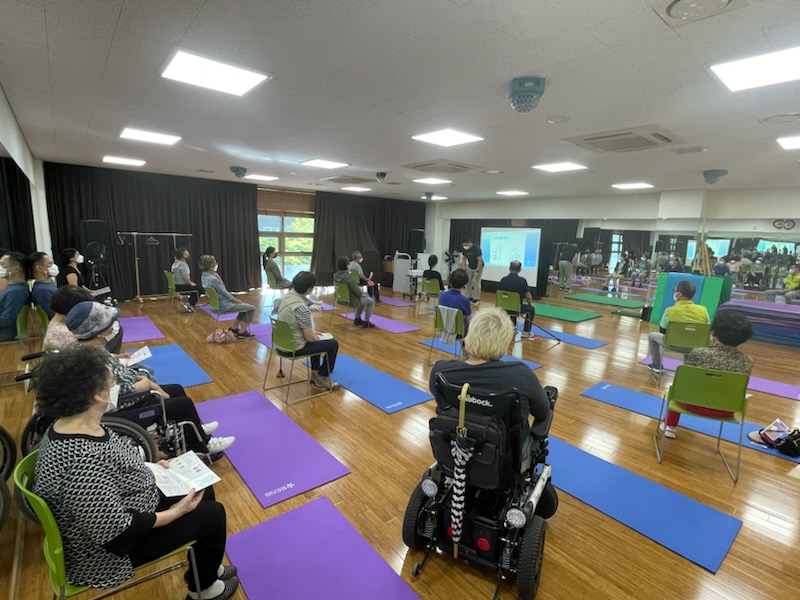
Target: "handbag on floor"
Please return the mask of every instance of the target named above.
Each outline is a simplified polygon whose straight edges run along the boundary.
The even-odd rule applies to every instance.
[[[776,442],[775,447],[781,453],[795,458],[800,456],[800,429],[795,428],[787,435]]]
[[[222,344],[231,343],[237,341],[237,338],[234,332],[230,330],[217,329],[209,335],[206,339],[207,342],[212,343],[217,343]]]

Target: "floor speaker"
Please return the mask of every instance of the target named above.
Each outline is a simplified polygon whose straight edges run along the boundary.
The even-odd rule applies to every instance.
[[[425,233],[424,229],[411,229],[409,235],[409,253],[412,258],[416,258],[418,253],[425,251]]]
[[[104,220],[81,220],[80,227],[81,251],[88,261],[102,261],[110,260],[113,247],[110,224]]]

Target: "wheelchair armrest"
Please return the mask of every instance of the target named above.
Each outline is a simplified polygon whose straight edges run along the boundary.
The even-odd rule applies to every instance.
[[[161,400],[161,395],[159,392],[151,390],[144,390],[126,394],[119,397],[118,402],[119,410],[124,410],[131,407],[148,398],[155,397]]]
[[[536,421],[534,423],[530,430],[530,436],[535,440],[542,440],[548,437],[550,427],[553,419],[554,411],[551,409],[547,418],[542,420]]]
[[[21,362],[25,362],[39,358],[45,355],[47,353],[45,352],[37,352],[35,353],[29,354],[21,356]]]
[[[15,375],[14,379],[18,382],[30,379],[33,377],[33,372],[29,372],[25,373],[22,373]]]

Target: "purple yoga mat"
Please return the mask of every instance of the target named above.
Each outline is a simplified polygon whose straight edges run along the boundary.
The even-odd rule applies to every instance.
[[[757,391],[794,400],[800,400],[800,386],[757,377],[751,376],[748,383],[748,389],[752,391]],[[664,369],[670,371],[674,371],[684,362],[679,360],[666,357],[662,359]],[[639,362],[646,365],[651,364],[652,360],[648,357],[639,361]]]
[[[216,420],[220,423],[216,436],[236,435],[236,441],[225,453],[250,489],[265,508],[271,506],[348,474],[350,470],[339,461],[259,392],[252,391],[197,404],[197,411],[204,423]]]
[[[397,299],[393,297],[390,296],[386,297],[381,297],[381,303],[397,307],[405,307],[414,306],[414,303],[401,299]]]
[[[249,328],[250,333],[254,335],[256,340],[267,346],[268,348],[272,348],[272,343],[271,339],[272,333],[272,327],[271,323],[261,323],[257,324],[251,324]]]
[[[144,316],[140,317],[127,317],[119,319],[120,324],[123,328],[123,344],[133,343],[147,340],[162,339],[165,337],[156,326],[149,317]]]
[[[237,318],[238,312],[231,313],[224,313],[219,315],[219,321],[225,321],[234,320]],[[211,311],[210,305],[198,305],[203,311],[211,317],[216,319],[217,315]]]
[[[373,314],[369,320],[378,328],[393,333],[404,333],[419,330],[420,327],[383,317]],[[352,320],[354,319],[354,313],[349,313],[337,315]]]
[[[328,498],[322,497],[272,519],[228,537],[226,547],[231,562],[237,565],[239,578],[249,600],[308,600],[314,598],[359,600],[418,600],[419,596],[388,565],[332,503]]]
[[[741,307],[757,309],[763,310],[767,312],[777,312],[795,314],[800,315],[800,307],[796,306],[764,301],[737,299],[733,299],[723,305],[731,305]]]

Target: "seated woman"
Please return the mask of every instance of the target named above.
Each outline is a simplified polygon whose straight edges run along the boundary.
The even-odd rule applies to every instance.
[[[84,263],[84,258],[78,250],[74,248],[66,248],[62,250],[63,263],[56,278],[57,287],[61,287],[67,285],[71,285],[81,287],[89,291],[89,288],[85,286],[86,281],[80,270],[80,265]]]
[[[184,247],[180,247],[175,250],[175,260],[171,266],[171,270],[175,284],[175,288],[177,292],[187,292],[188,299],[183,302],[184,308],[189,312],[195,312],[195,307],[201,295],[205,293],[202,287],[191,280],[191,270],[188,263],[190,256],[188,249]]]
[[[264,270],[267,275],[267,280],[269,281],[268,274],[272,274],[276,283],[269,286],[275,289],[288,289],[292,287],[292,282],[284,278],[281,273],[280,269],[274,259],[276,258],[278,254],[274,246],[269,246],[266,249],[262,257],[262,265]]]
[[[617,292],[620,288],[620,282],[624,280],[629,273],[632,267],[632,259],[628,251],[624,251],[618,260],[613,271],[609,276],[609,278],[606,284],[602,289],[605,291]]]
[[[692,350],[684,364],[701,368],[742,373],[750,375],[752,368],[752,359],[741,351],[737,347],[752,337],[753,333],[752,325],[749,319],[741,313],[726,310],[717,312],[711,324],[711,333],[718,343],[708,348],[696,348]],[[661,425],[665,430],[665,436],[672,439],[676,437],[680,414],[674,411],[668,411],[665,421]],[[706,416],[731,417],[732,413],[680,403],[682,407],[690,410],[696,414]]]
[[[6,284],[0,295],[0,343],[17,339],[17,317],[24,307],[30,303],[30,292],[26,279],[25,256],[18,252],[10,251],[0,256],[0,277]]]
[[[438,283],[440,292],[444,290],[444,286],[441,274],[439,271],[435,270],[435,268],[438,263],[438,258],[435,254],[431,254],[428,258],[428,262],[429,268],[423,272],[422,278],[430,280],[436,280]]]
[[[217,429],[218,422],[203,424],[198,415],[193,401],[187,397],[183,387],[176,384],[159,385],[146,376],[139,374],[136,370],[123,366],[117,358],[106,352],[107,363],[122,395],[149,390],[158,393],[164,398],[167,419],[171,421],[188,421],[194,424],[194,429],[187,427],[186,434],[187,447],[197,452],[215,455],[222,452],[235,442],[235,436],[219,437],[211,437],[211,433]],[[66,318],[66,325],[74,336],[84,345],[91,345],[102,349],[106,340],[115,335],[114,330],[118,323],[119,310],[96,302],[80,302],[72,308]],[[199,440],[194,432],[195,428],[199,434]]]
[[[213,255],[202,255],[200,259],[199,266],[202,271],[201,282],[204,289],[214,289],[219,298],[220,308],[220,313],[227,313],[238,312],[237,319],[231,329],[238,337],[252,338],[253,334],[249,333],[249,325],[254,317],[255,307],[250,304],[237,302],[226,288],[218,272],[218,263]]]
[[[429,379],[429,389],[436,396],[435,382],[437,373],[443,373],[449,383],[458,386],[468,383],[475,389],[496,392],[517,388],[521,394],[521,407],[524,430],[519,433],[521,441],[527,436],[530,425],[529,415],[533,416],[534,420],[547,419],[550,413],[550,402],[534,372],[522,362],[500,361],[514,337],[515,330],[504,310],[493,307],[480,310],[472,321],[469,333],[464,340],[466,351],[469,357],[465,360],[445,360],[437,361],[432,368]]]
[[[31,292],[31,296],[34,303],[42,308],[50,319],[54,314],[51,308],[51,299],[57,288],[53,280],[59,273],[59,267],[55,265],[53,259],[47,254],[43,252],[35,252],[28,257],[28,262],[31,276],[35,280]]]
[[[163,555],[193,539],[200,589],[196,591],[192,571],[186,572],[190,598],[223,600],[231,596],[238,585],[235,567],[221,565],[226,543],[226,518],[224,506],[215,501],[213,489],[209,487],[204,493],[192,491],[182,499],[166,499],[160,495],[152,473],[144,464],[138,452],[102,425],[101,418],[116,402],[119,389],[108,369],[105,352],[99,348],[82,346],[47,356],[35,374],[38,403],[46,413],[57,418],[42,438],[36,465],[34,492],[44,499],[54,516],[63,540],[67,582],[72,584],[103,588],[117,586],[133,575],[133,569]]]
[[[463,294],[463,290],[469,281],[469,277],[465,269],[461,268],[457,268],[451,273],[449,283],[449,288],[440,294],[439,299],[439,305],[460,310],[464,315],[465,335],[468,331],[471,316],[471,304],[469,299]]]

